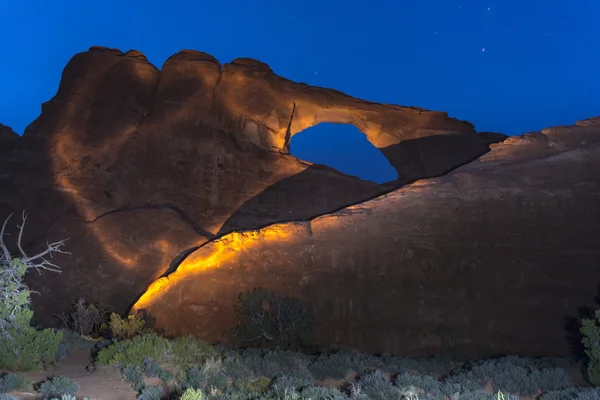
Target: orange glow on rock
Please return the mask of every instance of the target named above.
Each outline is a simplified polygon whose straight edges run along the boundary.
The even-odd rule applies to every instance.
[[[271,242],[288,242],[297,236],[299,230],[309,230],[309,223],[284,223],[269,226],[259,230],[230,233],[214,241],[207,243],[185,259],[174,272],[153,282],[132,308],[131,312],[149,308],[167,292],[181,281],[194,277],[206,271],[218,268],[226,264],[233,258],[261,245],[266,241]]]

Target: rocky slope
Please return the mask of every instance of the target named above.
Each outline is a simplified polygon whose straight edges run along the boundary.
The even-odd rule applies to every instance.
[[[600,258],[600,117],[578,122],[575,126],[550,128],[507,139],[479,159],[440,177],[422,180],[382,196],[308,221],[277,224],[257,230],[231,233],[201,247],[187,257],[172,274],[153,283],[134,307],[134,311],[145,310],[156,319],[156,327],[171,335],[192,334],[209,341],[221,340],[223,331],[235,325],[234,307],[239,293],[259,286],[301,298],[315,318],[317,343],[324,348],[349,347],[372,353],[388,352],[416,356],[446,353],[477,357],[489,357],[507,353],[535,356],[568,355],[571,350],[565,327],[584,307],[596,307]]]
[[[0,217],[24,209],[29,212],[25,240],[27,250],[34,251],[47,241],[70,237],[67,250],[73,255],[56,259],[63,268],[63,274],[30,275],[29,284],[42,295],[33,298],[39,321],[49,324],[55,322],[54,313],[67,310],[71,301],[81,296],[101,299],[116,311],[124,314],[148,286],[180,259],[180,255],[219,235],[239,229],[253,229],[279,222],[309,219],[371,198],[417,179],[442,174],[489,151],[489,137],[478,136],[470,123],[450,118],[444,113],[415,108],[379,104],[356,99],[336,91],[292,82],[276,75],[266,64],[250,59],[237,59],[223,66],[209,54],[185,50],[169,58],[161,70],[150,64],[142,53],[96,47],[74,56],[66,66],[56,95],[42,106],[42,114],[30,125],[13,149],[0,160],[0,193]],[[289,155],[290,137],[320,122],[353,123],[398,171],[398,180],[382,186],[302,161]]]

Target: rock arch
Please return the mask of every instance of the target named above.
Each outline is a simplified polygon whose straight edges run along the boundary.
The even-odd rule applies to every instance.
[[[30,276],[29,285],[40,292],[74,282],[49,301],[33,300],[36,314],[50,324],[55,313],[69,310],[71,297],[88,296],[90,286],[115,311],[123,314],[148,285],[164,273],[181,251],[211,241],[213,237],[233,230],[252,229],[277,222],[308,219],[380,195],[383,185],[353,179],[329,168],[311,165],[288,155],[291,136],[319,123],[347,123],[356,126],[374,146],[381,150],[399,174],[399,180],[388,186],[386,191],[421,177],[432,176],[464,163],[488,151],[487,143],[476,134],[471,124],[448,117],[445,113],[364,101],[330,89],[313,87],[277,76],[266,64],[250,59],[238,59],[223,65],[206,53],[185,50],[170,57],[159,70],[139,52],[95,47],[74,56],[65,68],[56,95],[42,106],[42,113],[27,129],[2,164],[7,173],[0,181],[0,193],[11,193],[0,200],[0,215],[24,208],[31,214],[30,224],[49,237],[72,237],[68,250],[79,257],[56,260],[63,268],[62,276]],[[43,243],[43,237],[24,238],[34,247]]]
[[[444,112],[431,111],[421,108],[376,103],[355,98],[336,90],[317,87],[291,81],[277,75],[265,63],[243,57],[223,66],[216,81],[212,99],[213,109],[219,110],[201,118],[227,132],[232,132],[239,141],[248,142],[271,151],[289,154],[291,138],[304,130],[322,123],[352,124],[366,136],[367,140],[382,152],[396,170],[401,182],[438,175],[481,155],[489,150],[487,142],[477,135],[471,123],[451,118]],[[198,59],[203,61],[206,56],[199,52]],[[175,55],[176,60],[183,57]]]

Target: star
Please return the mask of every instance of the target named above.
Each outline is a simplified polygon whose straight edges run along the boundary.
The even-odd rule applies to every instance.
[[[489,7],[487,7],[487,11],[490,11],[492,9]]]
[[[484,46],[481,50],[482,52],[486,52],[486,48]]]

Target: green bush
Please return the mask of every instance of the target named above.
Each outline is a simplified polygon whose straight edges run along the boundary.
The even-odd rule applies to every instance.
[[[206,400],[207,398],[202,390],[197,389],[189,388],[183,394],[180,398],[180,400]]]
[[[372,360],[358,353],[350,351],[337,351],[339,352],[328,354],[324,354],[315,359],[315,361],[307,367],[316,378],[321,379],[333,378],[334,379],[344,379],[348,374],[353,373],[362,374],[372,369]]]
[[[223,363],[221,359],[214,358],[206,360],[201,366],[195,366],[188,368],[185,372],[185,376],[181,383],[182,388],[189,388],[207,390],[211,390],[215,388],[219,390],[223,390],[227,388],[228,384],[228,380]]]
[[[542,394],[537,400],[595,400],[600,399],[600,388],[591,388],[572,388],[555,391],[550,391]]]
[[[162,399],[164,395],[164,391],[162,387],[160,386],[147,386],[142,389],[141,392],[138,397],[138,400],[160,400]]]
[[[96,357],[96,365],[116,365],[125,366],[134,365],[142,367],[146,358],[150,358],[159,362],[169,356],[171,352],[171,345],[168,340],[153,333],[137,336],[131,339],[116,342],[107,347],[100,350]]]
[[[491,378],[494,389],[511,393],[517,393],[524,396],[532,396],[539,390],[544,391],[559,390],[572,385],[569,375],[562,368],[539,368],[537,364],[530,360],[518,357],[504,357],[496,359],[473,362],[450,374],[444,381],[444,385],[452,386],[452,390],[469,391],[475,391],[479,389]]]
[[[121,370],[121,375],[124,381],[128,383],[137,391],[141,391],[144,386],[144,375],[141,368],[136,365],[125,365]]]
[[[129,315],[124,319],[119,315],[113,312],[110,316],[108,327],[110,330],[112,337],[118,340],[125,340],[134,338],[134,337],[151,333],[151,329],[145,327],[146,322],[137,316],[133,315]],[[106,326],[102,328],[106,330]]]
[[[52,329],[44,329],[39,331],[30,326],[24,326],[17,329],[11,329],[5,330],[11,336],[0,338],[0,368],[4,369],[24,371],[37,369],[43,365],[53,363],[63,334]]]
[[[421,391],[429,395],[434,396],[441,397],[443,393],[443,388],[441,383],[436,379],[428,375],[416,373],[403,373],[396,376],[394,383],[403,393],[412,391],[410,389],[416,389],[418,393]]]
[[[301,303],[299,299],[284,296],[270,292],[262,288],[257,288],[251,291],[241,294],[236,310],[239,321],[237,326],[226,333],[230,339],[240,347],[276,347],[286,349],[301,349],[311,345],[312,331],[312,324],[306,309]]]
[[[55,361],[55,357],[63,334],[50,329],[38,331],[30,325],[33,314],[30,305],[30,292],[23,281],[25,274],[31,269],[59,272],[60,268],[46,259],[55,252],[64,253],[61,249],[65,241],[48,244],[46,250],[33,256],[29,256],[22,250],[21,239],[27,215],[23,214],[23,221],[19,228],[17,236],[17,247],[21,254],[18,258],[11,256],[4,241],[6,226],[10,216],[5,220],[0,230],[0,300],[0,364],[0,369],[21,370],[30,370]]]
[[[587,376],[590,383],[595,386],[600,385],[600,325],[599,327],[600,319],[600,310],[595,311],[595,318],[586,319],[582,319],[582,325],[580,329],[581,334],[583,335],[582,342],[585,348],[585,352],[588,358],[587,363]]]
[[[383,372],[376,370],[360,377],[358,383],[361,389],[361,392],[368,396],[369,399],[374,400],[384,400],[401,398],[401,391],[390,382]]]
[[[0,393],[8,393],[13,391],[24,386],[25,382],[23,378],[17,374],[11,373],[5,373],[0,378]]]
[[[201,363],[212,357],[218,356],[218,352],[214,348],[214,347],[191,336],[174,338],[171,342],[174,356],[177,358],[178,363],[183,364],[196,364]]]
[[[60,397],[66,395],[75,396],[80,388],[79,384],[70,379],[66,377],[61,376],[57,376],[50,379],[42,383],[38,388],[38,392],[42,394],[44,398],[51,398]]]
[[[300,398],[303,400],[346,400],[349,398],[338,389],[334,388],[316,386],[312,386],[304,389],[300,392]]]
[[[271,384],[272,380],[269,378],[264,376],[259,378],[253,379],[236,379],[233,383],[235,388],[243,392],[256,393],[265,393],[269,388]]]
[[[286,375],[279,375],[272,380],[270,388],[274,393],[280,397],[283,397],[287,393],[297,392],[301,389],[312,386],[314,382],[314,379],[300,378],[295,377]]]
[[[241,369],[242,372],[250,372],[244,377],[249,378],[267,377],[271,379],[280,374],[281,370],[280,365],[271,360],[266,359],[263,353],[256,351],[243,351],[238,355],[239,359],[239,363],[246,367]],[[239,377],[239,374],[235,375]]]

